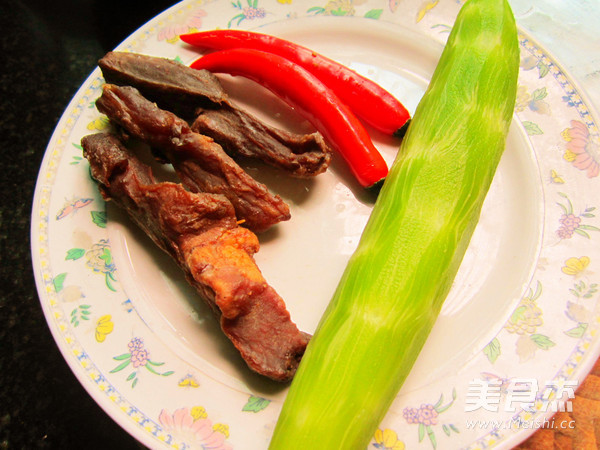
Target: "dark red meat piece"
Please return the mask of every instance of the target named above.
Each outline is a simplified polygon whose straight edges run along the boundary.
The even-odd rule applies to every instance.
[[[169,182],[156,182],[149,168],[135,157],[115,135],[105,133],[86,136],[81,140],[85,156],[89,162],[93,178],[97,180],[103,197],[124,209],[135,223],[161,248],[170,255],[184,271],[188,280],[199,292],[220,320],[221,327],[251,369],[274,380],[286,381],[292,378],[310,337],[299,330],[291,320],[283,300],[265,280],[252,257],[259,249],[258,238],[249,230],[238,226],[233,207],[227,198],[219,194],[189,192],[182,185]]]
[[[290,218],[289,207],[280,197],[269,192],[265,185],[256,181],[241,168],[222,148],[210,138],[192,131],[187,122],[170,112],[159,108],[153,103],[142,96],[137,89],[127,86],[122,87],[108,84],[104,86],[102,95],[96,102],[97,109],[108,116],[110,120],[122,127],[126,133],[145,142],[152,147],[160,150],[173,165],[178,175],[186,187],[195,192],[207,192],[221,194],[228,198],[234,207],[238,219],[243,220],[245,226],[256,232],[264,231],[274,224]]]
[[[212,138],[221,145],[231,157],[241,156],[258,159],[270,165],[287,171],[292,175],[301,177],[314,176],[325,171],[331,162],[331,150],[320,133],[300,134],[288,132],[267,124],[232,103],[216,77],[208,71],[193,69],[175,61],[163,58],[127,52],[109,52],[98,62],[107,83],[135,87],[149,100],[191,122],[195,119],[193,130]]]

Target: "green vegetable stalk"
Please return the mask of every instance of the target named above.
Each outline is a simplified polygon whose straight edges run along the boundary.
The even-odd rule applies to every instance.
[[[365,449],[412,367],[437,317],[453,281],[479,218],[482,205],[503,152],[515,102],[519,60],[518,38],[513,14],[506,0],[468,0],[461,9],[426,93],[419,104],[399,152],[375,205],[358,247],[351,258],[334,295],[304,356],[286,399],[270,445],[270,449]]]

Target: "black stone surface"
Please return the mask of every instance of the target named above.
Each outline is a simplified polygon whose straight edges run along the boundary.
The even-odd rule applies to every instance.
[[[143,447],[117,425],[87,394],[64,361],[47,327],[34,282],[30,252],[30,219],[33,195],[38,171],[50,136],[68,102],[105,52],[112,49],[143,24],[173,3],[162,0],[101,0],[26,0],[0,0],[0,144],[0,449],[107,449],[139,449]]]

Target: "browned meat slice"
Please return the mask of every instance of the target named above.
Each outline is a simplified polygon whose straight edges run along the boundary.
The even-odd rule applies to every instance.
[[[295,176],[314,176],[326,170],[331,161],[331,151],[320,133],[302,134],[290,133],[271,126],[232,104],[216,77],[207,71],[193,69],[183,64],[164,58],[126,52],[109,52],[98,62],[107,83],[132,86],[136,88],[148,99],[157,103],[159,107],[172,111],[184,119],[193,119],[201,112],[193,126],[194,130],[213,138],[217,142],[232,156],[240,155],[259,159],[268,164],[288,171]]]
[[[244,225],[256,232],[263,231],[276,223],[290,218],[289,208],[279,196],[271,194],[265,186],[252,178],[216,143],[210,138],[193,131],[186,122],[172,113],[161,109],[141,95],[137,89],[128,86],[122,87],[108,84],[104,86],[102,95],[96,102],[97,108],[131,135],[162,151],[173,166],[186,187],[195,192],[206,192],[222,194],[233,204],[238,219],[245,221]]]
[[[185,117],[193,115],[196,108],[200,106],[204,107],[218,105],[226,101],[227,96],[217,78],[210,72],[203,70],[195,70],[173,60],[128,52],[109,52],[99,60],[98,64],[107,83],[119,85],[127,85],[135,87],[145,96],[163,107]]]
[[[149,168],[134,156],[115,135],[107,134],[95,134],[82,138],[84,153],[90,164],[92,176],[97,180],[103,197],[127,211],[132,220],[144,230],[158,246],[171,255],[185,273],[189,282],[199,291],[220,320],[221,327],[251,369],[274,380],[286,381],[292,378],[310,337],[299,330],[292,321],[283,301],[273,288],[269,286],[255,263],[253,256],[259,249],[258,239],[252,232],[237,225],[233,207],[223,195],[208,193],[191,193],[180,184],[155,181]]]
[[[304,177],[317,175],[325,171],[331,162],[331,152],[320,133],[304,134],[293,134],[268,125],[240,109],[230,105],[223,105],[217,109],[197,109],[198,115],[192,126],[193,130],[211,137],[217,142],[230,154],[259,159],[268,164],[285,170],[295,176]]]

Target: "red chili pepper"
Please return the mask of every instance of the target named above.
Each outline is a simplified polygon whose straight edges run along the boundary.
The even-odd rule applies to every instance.
[[[271,91],[289,105],[294,108],[318,130],[335,150],[342,156],[361,185],[365,187],[372,187],[379,184],[387,176],[388,170],[386,162],[373,144],[369,135],[359,120],[340,100],[331,89],[327,87],[314,76],[303,68],[281,56],[257,50],[236,48],[213,53],[203,56],[191,64],[191,68],[208,70],[212,72],[243,76],[256,82]]]
[[[236,48],[250,48],[280,55],[303,67],[317,77],[327,86],[334,91],[341,100],[363,121],[381,132],[402,137],[405,131],[411,115],[402,104],[394,96],[377,84],[347,67],[309,49],[286,40],[264,34],[238,30],[214,30],[180,35],[181,40],[187,43],[204,49],[221,50]]]

